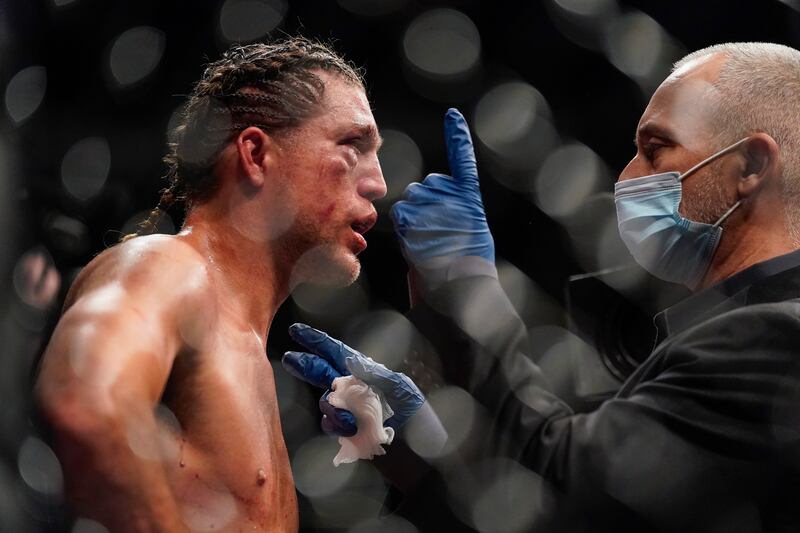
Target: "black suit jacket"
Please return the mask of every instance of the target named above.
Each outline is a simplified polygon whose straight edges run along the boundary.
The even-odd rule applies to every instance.
[[[538,531],[596,531],[800,532],[800,251],[756,265],[656,316],[659,338],[651,355],[624,384],[617,395],[589,414],[575,414],[548,390],[545,379],[529,356],[527,332],[496,280],[488,277],[463,278],[443,287],[410,313],[411,320],[430,343],[445,381],[468,390],[486,413],[469,442],[461,447],[457,469],[447,462],[416,487],[431,508],[457,508],[459,478],[480,482],[488,465],[518,465],[547,481],[547,486],[528,500],[534,508],[523,528]],[[447,494],[447,505],[430,506],[431,498]],[[461,511],[456,513],[463,522],[471,522]]]

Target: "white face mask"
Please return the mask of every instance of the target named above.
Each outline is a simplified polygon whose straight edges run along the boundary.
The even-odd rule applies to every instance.
[[[722,156],[732,152],[748,139],[745,138],[703,160],[682,175],[678,172],[667,172],[623,181],[615,184],[615,199],[620,235],[635,260],[650,273],[664,280],[684,284],[694,291],[700,285],[710,265],[722,235],[722,223],[741,203],[740,199],[712,225],[693,221],[681,216],[678,210],[682,196],[681,181],[704,166]]]

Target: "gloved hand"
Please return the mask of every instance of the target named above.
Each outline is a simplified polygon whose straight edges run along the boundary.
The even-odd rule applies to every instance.
[[[413,183],[408,186],[401,201],[395,203],[390,212],[405,257],[409,264],[424,276],[429,269],[440,270],[450,268],[454,260],[466,257],[480,257],[494,267],[495,254],[493,238],[488,226],[483,207],[473,146],[467,123],[459,111],[451,107],[446,113],[444,127],[449,164],[452,176],[441,174],[429,174],[422,183]]]
[[[319,406],[323,414],[322,429],[327,433],[346,437],[354,435],[357,430],[356,419],[349,411],[333,407],[327,400],[332,382],[335,378],[352,374],[375,389],[379,390],[394,413],[384,424],[397,430],[414,414],[418,411],[425,402],[424,396],[411,379],[404,374],[392,371],[323,332],[304,324],[296,323],[289,327],[290,337],[312,353],[290,351],[285,353],[282,360],[283,367],[292,375],[313,385],[327,390],[320,399]]]

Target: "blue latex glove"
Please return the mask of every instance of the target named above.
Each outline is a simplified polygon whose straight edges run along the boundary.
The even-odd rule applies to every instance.
[[[312,353],[290,351],[285,353],[282,360],[283,367],[292,375],[317,387],[328,389],[335,378],[352,374],[375,389],[380,390],[394,414],[383,424],[397,430],[414,414],[418,411],[425,402],[424,396],[411,379],[404,374],[392,371],[323,332],[304,324],[297,323],[289,327],[290,337]],[[330,390],[327,390],[320,399],[319,406],[323,414],[322,427],[326,433],[344,436],[353,436],[357,430],[356,419],[349,411],[333,407],[327,400]]]
[[[390,213],[406,259],[410,264],[422,273],[429,268],[446,268],[453,259],[465,257],[481,257],[494,266],[495,254],[493,238],[488,226],[483,207],[473,146],[467,122],[458,110],[450,108],[445,115],[444,128],[449,164],[452,176],[441,174],[429,174],[422,183],[413,183],[408,186],[401,201],[394,204]]]

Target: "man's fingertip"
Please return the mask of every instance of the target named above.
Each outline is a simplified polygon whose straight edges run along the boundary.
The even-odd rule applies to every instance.
[[[462,113],[458,109],[454,108],[450,108],[447,112],[445,118],[446,123],[455,124],[459,124],[466,123],[466,120]]]
[[[284,353],[284,354],[281,360],[283,365],[299,363],[302,358],[302,353],[293,351],[288,351]]]

